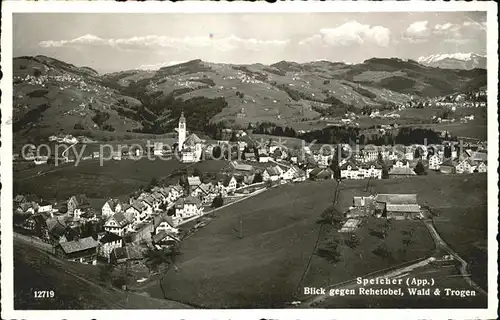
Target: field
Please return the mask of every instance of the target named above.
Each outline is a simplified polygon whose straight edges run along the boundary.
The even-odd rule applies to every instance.
[[[381,222],[369,218],[356,232],[361,241],[355,250],[340,244],[341,261],[334,265],[316,254],[312,256],[310,268],[302,282],[300,281],[313,250],[320,228],[317,222],[319,215],[332,203],[335,181],[321,181],[282,186],[263,193],[251,199],[220,210],[212,222],[184,241],[181,248],[182,253],[177,262],[178,270],[165,275],[164,286],[168,288],[167,298],[210,308],[251,308],[282,307],[297,298],[297,290],[305,286],[333,284],[408,261],[433,255],[435,246],[424,225],[418,221],[394,221],[385,241],[392,256],[389,260],[371,253],[383,240],[371,235],[369,229]],[[352,203],[352,196],[373,193],[418,193],[418,200],[421,205],[428,205],[432,207],[465,205],[478,197],[485,188],[485,180],[482,175],[468,176],[437,176],[371,181],[366,192],[366,181],[346,181],[342,183],[339,201],[336,208],[343,213]],[[326,227],[320,235],[318,249],[333,236],[336,231]],[[402,245],[402,231],[414,229],[413,241],[406,247]],[[162,296],[155,285],[147,291],[153,296]],[[243,238],[238,237],[241,222]],[[469,185],[479,191],[472,193]]]
[[[31,310],[85,309],[145,309],[149,308],[158,309],[189,308],[185,305],[171,301],[156,299],[134,293],[128,294],[123,291],[104,286],[100,281],[99,267],[61,261],[24,243],[14,242],[14,249],[14,309]],[[33,299],[33,290],[54,290],[56,296],[52,299]]]
[[[159,179],[166,176],[179,169],[186,167],[187,165],[179,162],[175,159],[171,160],[149,160],[144,158],[139,160],[105,161],[101,167],[99,161],[91,161],[83,162],[77,166],[56,167],[54,171],[50,171],[46,174],[42,174],[36,175],[40,168],[35,168],[27,172],[26,171],[15,173],[14,178],[21,190],[28,193],[34,193],[43,198],[52,199],[67,199],[71,196],[80,193],[84,193],[90,197],[101,198],[114,197],[127,194],[143,186],[147,186],[150,182],[152,178]]]

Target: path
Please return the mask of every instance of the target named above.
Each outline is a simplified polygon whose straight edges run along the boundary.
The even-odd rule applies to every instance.
[[[460,272],[465,281],[472,287],[477,291],[478,291],[484,295],[487,295],[487,292],[478,285],[471,279],[469,274],[467,271],[468,263],[458,255],[455,251],[450,248],[446,242],[442,239],[437,231],[434,226],[432,220],[425,220],[424,223],[436,244],[436,247],[442,249],[454,257],[455,260],[459,261],[461,265]]]

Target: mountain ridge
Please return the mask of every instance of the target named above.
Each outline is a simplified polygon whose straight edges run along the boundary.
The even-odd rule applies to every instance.
[[[396,58],[372,58],[358,64],[349,64],[322,60],[303,63],[282,61],[269,65],[259,64],[227,64],[208,62],[197,59],[155,70],[130,70],[101,74],[89,67],[80,67],[46,56],[24,57],[14,58],[14,131],[23,134],[32,131],[45,134],[77,130],[89,132],[132,132],[163,133],[173,129],[180,111],[184,110],[190,118],[191,125],[201,129],[210,124],[224,122],[228,125],[244,125],[257,122],[292,123],[319,118],[323,115],[341,115],[347,110],[361,110],[364,106],[381,108],[405,102],[414,97],[429,97],[476,89],[486,84],[486,69],[461,70],[441,69],[420,64],[416,61]]]

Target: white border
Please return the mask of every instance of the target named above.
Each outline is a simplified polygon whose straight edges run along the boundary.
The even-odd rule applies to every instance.
[[[47,2],[3,1],[2,6],[2,22],[1,55],[3,78],[1,84],[2,95],[1,154],[1,179],[3,187],[1,191],[1,245],[1,266],[2,318],[9,319],[87,319],[91,318],[102,319],[112,318],[167,317],[171,319],[241,318],[308,319],[356,318],[433,319],[484,319],[497,317],[497,257],[498,245],[496,240],[498,220],[498,135],[497,108],[498,62],[498,32],[497,7],[495,2],[336,2],[279,2],[272,4],[261,2],[184,2],[180,3],[138,2],[119,3],[115,2]],[[12,158],[12,127],[9,120],[12,116],[12,12],[19,12],[146,13],[187,13],[270,12],[280,13],[287,12],[373,12],[442,11],[487,11],[487,24],[488,114],[488,168],[488,276],[489,282],[488,309],[377,309],[375,313],[372,309],[305,309],[195,310],[94,310],[84,311],[78,310],[50,311],[13,311],[13,262],[12,216],[7,213],[12,212]]]

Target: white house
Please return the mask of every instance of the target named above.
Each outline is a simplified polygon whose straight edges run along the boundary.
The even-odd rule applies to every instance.
[[[185,198],[181,198],[176,201],[175,208],[175,215],[181,218],[186,219],[190,218],[194,216],[198,216],[202,214],[203,208],[201,204],[201,200],[190,196]]]
[[[108,219],[104,225],[105,232],[106,231],[115,234],[119,236],[123,236],[129,224],[129,222],[125,216],[122,212],[117,212],[119,213],[115,213],[112,217]]]
[[[163,231],[167,233],[168,234],[178,234],[179,230],[177,229],[173,218],[164,214],[159,216],[158,216],[154,218],[155,234],[157,234]]]
[[[297,172],[295,168],[294,167],[290,167],[285,171],[284,171],[281,177],[283,180],[288,181],[293,180],[296,176],[296,172]]]
[[[269,167],[265,169],[262,175],[264,181],[278,181],[281,177],[283,173],[282,169],[278,166],[274,166],[276,167]]]
[[[476,168],[477,172],[482,173],[487,172],[487,164],[484,162],[480,162],[477,166]]]
[[[430,156],[428,161],[429,165],[429,170],[439,170],[440,168],[441,163],[442,163],[441,159],[438,155],[434,154],[435,155]]]
[[[46,201],[41,201],[38,205],[38,212],[41,213],[48,212],[52,212],[53,208],[52,204]]]
[[[475,167],[471,162],[469,159],[465,159],[456,165],[458,166],[454,167],[456,168],[456,173],[462,174],[463,173],[470,173],[474,172],[475,168]]]
[[[114,248],[118,248],[122,247],[123,243],[123,241],[122,237],[114,233],[106,232],[105,234],[101,235],[98,236],[99,247],[98,252],[100,256],[107,258],[109,263],[109,259],[110,255]]]
[[[237,183],[236,178],[233,176],[225,176],[222,182],[223,190],[225,194],[229,194],[234,193],[235,189],[236,191]]]
[[[107,219],[117,212],[121,212],[122,207],[121,203],[116,199],[109,199],[103,206],[101,209],[102,218]]]

